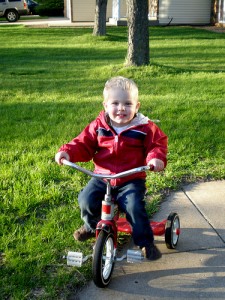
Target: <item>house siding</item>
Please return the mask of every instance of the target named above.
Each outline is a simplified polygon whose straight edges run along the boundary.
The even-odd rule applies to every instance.
[[[172,18],[171,24],[208,24],[210,23],[211,9],[211,0],[159,0],[159,24],[168,24]]]
[[[72,22],[94,22],[95,14],[95,6],[96,2],[93,0],[87,0],[83,1],[77,0],[71,0],[72,2]],[[107,11],[107,20],[112,14],[112,0],[108,0]]]

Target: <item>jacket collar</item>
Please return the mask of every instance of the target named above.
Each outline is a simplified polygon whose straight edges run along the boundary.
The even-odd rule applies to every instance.
[[[148,124],[149,118],[145,116],[141,113],[137,113],[136,116],[130,123],[130,127],[141,125]]]
[[[136,115],[130,123],[129,129],[131,127],[133,127],[141,125],[148,124],[149,120],[149,118],[145,116],[141,113],[137,113]],[[104,112],[106,111],[101,111],[99,115],[99,117],[102,121],[104,120],[106,124],[110,126],[110,122],[109,117],[107,113]]]

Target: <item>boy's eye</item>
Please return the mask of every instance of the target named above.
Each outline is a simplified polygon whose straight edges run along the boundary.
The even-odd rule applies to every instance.
[[[113,101],[111,104],[116,106],[120,104],[118,101]],[[132,104],[132,102],[128,101],[129,102],[125,102],[124,105],[129,106],[133,105]]]

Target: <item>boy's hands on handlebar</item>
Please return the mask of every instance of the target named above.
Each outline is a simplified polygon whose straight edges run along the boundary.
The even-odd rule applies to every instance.
[[[162,160],[155,158],[153,159],[151,159],[148,164],[148,166],[152,166],[150,165],[154,166],[154,170],[152,171],[157,172],[159,172],[163,170],[164,168],[164,162]]]
[[[62,165],[62,159],[65,159],[69,161],[70,159],[69,154],[67,152],[61,151],[57,153],[56,152],[55,159],[56,163],[59,163],[57,164]]]
[[[148,166],[152,166],[154,167],[153,171],[155,172],[159,172],[163,170],[164,168],[164,162],[162,160],[155,158],[153,159],[152,159],[148,162]],[[59,151],[55,156],[55,160],[57,164],[62,165],[62,159],[66,159],[66,160],[70,161],[70,157],[68,153],[64,151]]]

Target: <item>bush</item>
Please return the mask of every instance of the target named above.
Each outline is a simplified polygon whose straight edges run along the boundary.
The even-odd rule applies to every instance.
[[[64,1],[62,0],[41,0],[37,2],[41,5],[39,5],[36,10],[38,15],[43,16],[63,16],[64,14]]]

